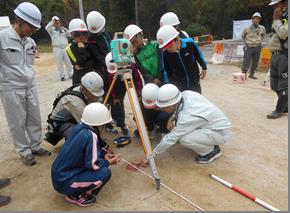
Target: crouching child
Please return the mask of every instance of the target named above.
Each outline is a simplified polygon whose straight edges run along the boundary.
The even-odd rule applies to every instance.
[[[100,134],[96,127],[101,126],[112,121],[111,115],[106,106],[100,103],[91,103],[85,107],[82,115],[81,122],[74,127],[58,155],[52,165],[51,172],[53,187],[58,192],[65,195],[65,200],[71,203],[84,207],[94,204],[96,200],[95,197],[100,191],[104,185],[108,182],[111,177],[111,172],[109,168],[110,165],[116,164],[121,161],[121,156],[109,153],[103,148],[101,146],[99,142]]]

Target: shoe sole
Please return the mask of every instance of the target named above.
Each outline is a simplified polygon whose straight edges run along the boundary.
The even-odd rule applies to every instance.
[[[6,201],[0,204],[0,207],[2,207],[10,203],[11,202],[11,198],[9,197]]]
[[[0,190],[4,188],[9,185],[10,185],[11,181],[8,181],[8,182],[0,186]]]
[[[28,166],[32,166],[36,164],[36,161],[33,162],[28,164],[29,163],[25,163],[23,162],[24,165]]]
[[[222,153],[220,152],[217,154],[212,158],[208,161],[197,161],[197,163],[203,164],[207,164],[213,162],[215,160],[216,160],[221,157]]]
[[[44,155],[32,153],[34,156],[41,157],[48,157],[52,154],[51,153],[46,155]]]
[[[78,203],[78,202],[71,199],[67,196],[65,196],[65,200],[70,203],[75,204],[82,207],[88,207],[94,204],[94,203],[89,204],[85,205]]]
[[[268,116],[267,114],[267,119],[277,119],[282,117],[282,115],[277,117]]]

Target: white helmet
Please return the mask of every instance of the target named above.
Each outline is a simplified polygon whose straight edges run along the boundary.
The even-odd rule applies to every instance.
[[[131,40],[131,39],[135,38],[133,37],[135,36],[139,33],[142,32],[142,29],[136,25],[132,24],[130,25],[129,25],[125,28],[124,32],[126,40],[127,38],[130,42]]]
[[[164,84],[159,90],[157,96],[157,100],[156,105],[161,108],[171,106],[177,103],[181,100],[182,96],[182,94],[176,86],[172,84]]]
[[[105,27],[106,21],[105,17],[100,13],[96,11],[92,11],[87,15],[86,20],[88,27],[89,31],[92,33],[98,33]]]
[[[72,19],[69,24],[69,32],[80,31],[88,31],[87,27],[84,21],[78,18],[74,18],[76,19]]]
[[[112,53],[110,52],[106,55],[105,59],[106,67],[107,67],[107,71],[112,74],[116,73],[117,69],[117,64],[116,64],[110,61],[112,61]]]
[[[36,28],[40,28],[41,26],[41,13],[39,9],[33,4],[28,2],[24,2],[20,4],[19,4],[15,10],[14,11],[14,12],[18,17],[36,27]]]
[[[176,14],[172,12],[168,12],[166,13],[161,17],[160,22],[160,27],[165,26],[163,25],[168,25],[175,26],[179,24],[180,24],[180,22]]]
[[[61,19],[57,16],[53,16],[51,20],[53,21],[56,20],[54,21],[59,21]]]
[[[145,85],[142,90],[142,101],[144,105],[145,108],[154,108],[156,104],[157,96],[157,95],[159,88],[156,84],[152,83],[149,83]]]
[[[159,46],[159,48],[163,48],[165,46],[171,41],[176,38],[179,34],[179,32],[173,27],[169,25],[165,25],[160,28],[157,33],[157,39]]]
[[[100,75],[95,72],[90,72],[86,74],[81,78],[81,84],[92,94],[97,97],[104,95],[103,85],[104,86],[103,80]]]
[[[282,1],[280,0],[270,0],[272,1],[268,4],[271,6],[276,4]]]
[[[108,109],[104,104],[98,103],[91,103],[84,108],[82,115],[81,121],[86,124],[90,126],[99,126],[103,125],[112,121],[111,115]]]
[[[255,12],[252,16],[252,18],[255,17],[259,17],[261,20],[261,14],[259,12]]]

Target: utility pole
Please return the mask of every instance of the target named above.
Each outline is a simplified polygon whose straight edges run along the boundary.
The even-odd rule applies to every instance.
[[[139,25],[139,21],[138,14],[138,0],[135,0],[135,13],[136,25],[140,26]]]
[[[84,17],[83,4],[83,0],[79,0],[79,9],[80,17],[84,22]]]

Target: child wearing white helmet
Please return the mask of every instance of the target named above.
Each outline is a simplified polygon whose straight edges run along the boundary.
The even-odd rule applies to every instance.
[[[153,82],[160,86],[162,82],[161,75],[160,62],[159,64],[160,52],[158,47],[158,43],[155,41],[150,41],[145,44],[142,29],[136,25],[132,24],[126,27],[124,31],[125,37],[131,42],[132,46],[132,51],[135,61],[136,64],[142,75],[145,82],[146,83],[153,83]]]
[[[73,70],[72,83],[73,85],[80,84],[81,82],[81,78],[87,73],[93,71],[95,71],[95,62],[93,57],[90,51],[87,43],[88,37],[88,30],[86,25],[84,21],[80,19],[76,18],[70,21],[69,26],[69,30],[72,36],[73,40],[66,48],[67,55],[68,55],[70,59],[73,66]]]
[[[106,67],[105,58],[107,54],[111,51],[111,35],[107,32],[105,28],[106,26],[106,20],[105,18],[100,12],[96,11],[92,11],[87,14],[86,20],[88,27],[89,32],[88,42],[88,46],[95,62],[95,69],[98,74],[103,78],[104,84],[104,88],[105,94],[106,94],[109,88],[108,75]],[[111,133],[116,134],[118,134],[118,131],[111,125],[113,124],[107,124],[106,126],[106,130]],[[111,100],[109,100],[109,104],[111,104]]]
[[[166,112],[160,111],[159,107],[157,107],[156,103],[157,99],[157,95],[159,88],[156,84],[151,83],[145,84],[142,90],[142,102],[143,106],[144,106],[142,111],[149,136],[153,140],[155,136],[155,125],[159,127],[160,132],[162,136],[167,133],[171,130],[167,125],[169,120],[171,116],[171,114]]]
[[[0,31],[0,50],[1,54],[0,61],[0,94],[3,107],[10,131],[13,143],[23,163],[28,166],[32,166],[36,163],[34,155],[49,156],[50,152],[40,146],[42,141],[41,136],[42,129],[41,124],[41,119],[39,105],[39,101],[35,79],[35,73],[33,67],[36,50],[36,44],[30,36],[38,30],[41,26],[41,13],[37,7],[33,4],[28,2],[21,2],[14,11],[15,15],[15,23],[8,28]]]
[[[180,22],[178,17],[175,13],[171,12],[168,12],[163,15],[162,16],[160,19],[160,27],[164,26],[165,25],[169,25],[174,27],[179,33],[180,38],[189,38],[189,37],[188,33],[179,29]]]
[[[80,124],[79,122],[72,131],[69,137],[58,154],[52,165],[51,172],[52,181],[54,189],[58,192],[65,195],[65,200],[70,203],[83,207],[91,206],[96,202],[96,197],[102,188],[111,179],[111,171],[108,166],[116,164],[121,161],[121,156],[110,153],[100,145],[99,141],[100,137],[100,133],[94,129],[112,121],[110,113],[105,105],[98,103],[90,103],[83,111]]]
[[[104,16],[100,13],[96,11],[92,11],[87,14],[86,20],[88,27],[89,32],[88,43],[89,48],[92,53],[93,57],[95,61],[95,68],[97,73],[100,74],[103,79],[104,83],[104,89],[106,93],[109,87],[108,83],[106,67],[105,60],[106,55],[111,51],[110,42],[111,44],[111,37],[107,31],[105,30],[106,20]]]
[[[55,145],[64,137],[67,139],[71,131],[77,123],[81,120],[81,116],[84,109],[89,103],[98,102],[102,102],[102,98],[104,94],[103,85],[103,81],[101,77],[95,72],[89,72],[81,78],[81,84],[72,86],[58,94],[56,98],[53,103],[53,107],[52,111],[48,116],[48,124],[47,131],[45,135],[45,140],[49,142],[50,144]]]
[[[117,126],[121,128],[122,132],[125,136],[129,136],[129,130],[125,123],[125,111],[124,100],[126,93],[126,91],[125,82],[121,80],[121,76],[118,76],[118,77],[115,82],[113,89],[111,92],[110,96],[112,100],[111,103],[111,111],[112,117],[116,122]],[[109,52],[106,57],[105,60],[108,73],[108,81],[110,85],[113,81],[114,75],[118,72],[117,67],[118,69],[117,64],[115,64],[112,60],[112,54],[113,53]],[[142,80],[138,70],[135,64],[131,63],[130,67],[132,71],[132,75],[138,97],[142,96],[141,95],[142,85]]]
[[[164,25],[158,30],[157,35],[157,40],[159,44],[159,48],[163,50],[161,60],[163,78],[166,83],[171,83],[175,85],[182,91],[186,90],[190,90],[195,91],[201,93],[200,79],[204,79],[206,75],[207,71],[207,64],[203,55],[201,51],[197,45],[192,38],[180,38],[179,33],[175,28],[169,25]],[[202,67],[202,71],[200,72],[198,64]]]
[[[221,110],[208,100],[197,92],[189,91],[189,90],[182,92],[175,86],[172,84],[164,84],[158,91],[156,105],[163,111],[174,114],[175,125],[171,124],[173,128],[170,133],[166,134],[155,148],[154,153],[158,155],[164,152],[177,143],[179,143],[183,146],[192,150],[198,154],[196,161],[203,164],[209,163],[221,156],[221,153],[219,145],[226,143],[229,137],[229,130],[231,126],[231,123]]]

